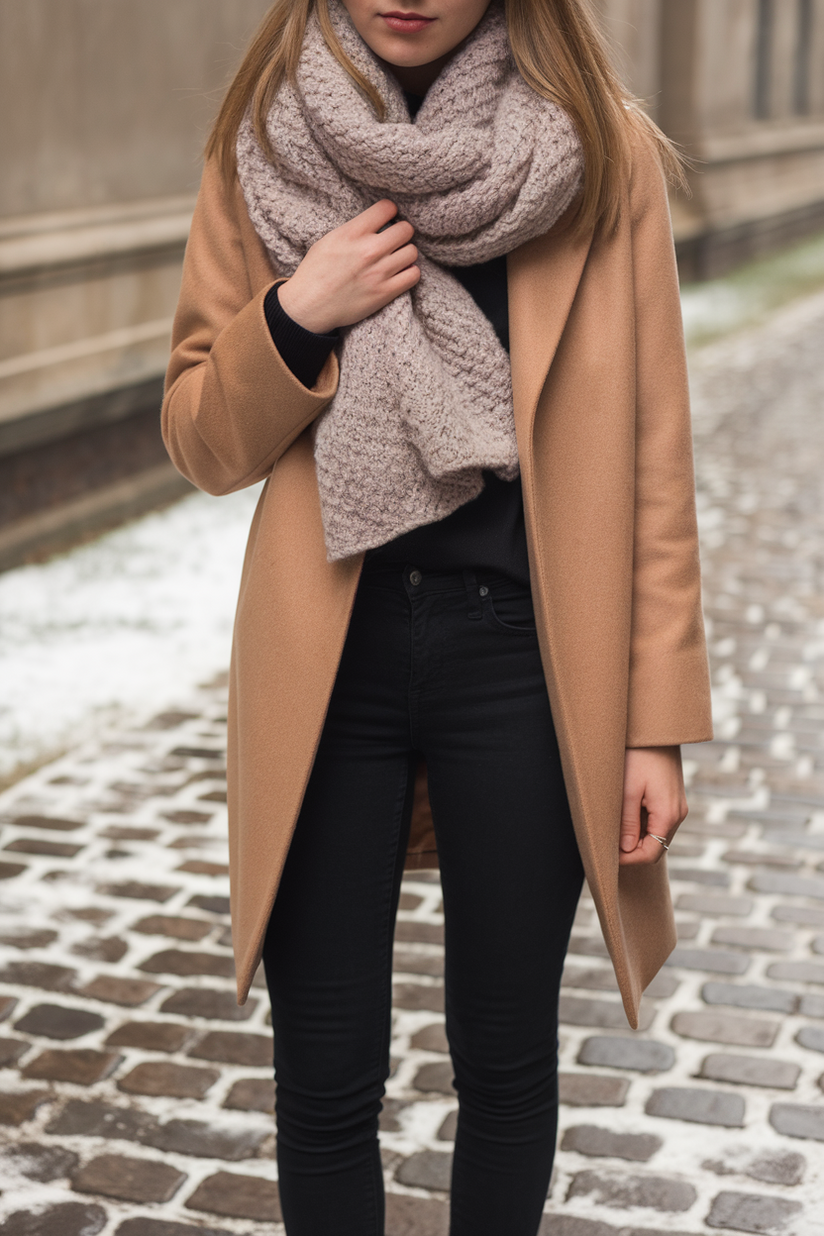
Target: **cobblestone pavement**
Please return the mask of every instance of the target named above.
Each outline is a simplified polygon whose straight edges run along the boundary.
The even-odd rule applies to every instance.
[[[560,1149],[543,1230],[544,1236],[689,1236],[721,1230],[779,1236],[820,1236],[824,1228],[824,539],[821,348],[824,296],[786,310],[767,327],[701,352],[694,363],[697,451],[708,614],[718,718],[718,741],[687,751],[692,807],[669,862],[682,942],[645,997],[641,1031],[628,1031],[591,904],[584,898],[574,931],[562,998]],[[173,712],[107,735],[36,773],[0,797],[0,1232],[6,1236],[268,1236],[280,1232],[273,1149],[271,1045],[262,983],[242,1010],[234,1002],[228,916],[223,771],[225,689],[219,679]],[[456,1107],[443,1029],[442,920],[437,876],[406,880],[396,939],[394,1070],[382,1120],[390,1236],[446,1236],[450,1149]]]

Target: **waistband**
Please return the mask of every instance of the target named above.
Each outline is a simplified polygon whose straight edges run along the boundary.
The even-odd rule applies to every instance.
[[[362,571],[361,586],[398,590],[414,595],[460,591],[474,594],[481,588],[491,589],[505,586],[522,591],[529,591],[520,583],[503,574],[480,569],[448,571],[418,568],[413,564],[399,563],[367,563]]]

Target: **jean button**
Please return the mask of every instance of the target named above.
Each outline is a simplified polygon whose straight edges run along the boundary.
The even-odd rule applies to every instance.
[[[413,586],[417,586],[421,584],[423,576],[420,570],[415,569],[411,571],[409,576],[410,582]]]
[[[489,588],[484,585],[479,588],[479,595],[482,597],[486,597],[489,593]]]

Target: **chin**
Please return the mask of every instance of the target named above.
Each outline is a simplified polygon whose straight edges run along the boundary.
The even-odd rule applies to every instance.
[[[372,51],[389,64],[401,67],[415,67],[430,63],[438,58],[443,53],[436,49],[430,49],[419,46],[415,47],[410,46],[407,40],[400,46],[393,40],[374,40],[369,44]]]

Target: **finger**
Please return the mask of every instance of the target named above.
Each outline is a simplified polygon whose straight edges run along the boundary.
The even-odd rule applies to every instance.
[[[410,242],[414,234],[414,227],[408,220],[398,220],[389,225],[378,234],[380,240],[390,249],[399,247]]]
[[[665,852],[664,848],[650,834],[646,834],[640,841],[638,846],[630,853],[621,852],[619,856],[619,865],[623,866],[638,865],[652,865],[659,862],[663,859]]]
[[[645,834],[663,837],[668,841],[672,838],[685,817],[686,812],[682,810],[681,802],[676,798],[666,803],[660,802],[651,805],[649,811],[644,830]]]
[[[378,268],[380,274],[388,279],[416,263],[418,256],[417,246],[408,244],[396,250],[382,260]]]
[[[640,788],[625,785],[620,831],[620,850],[624,853],[631,853],[638,846],[641,834],[641,812],[642,792]]]
[[[382,303],[386,305],[403,293],[409,291],[420,280],[420,268],[412,265],[386,281],[385,286],[385,293]]]
[[[398,211],[396,204],[388,199],[381,199],[349,221],[349,226],[357,234],[375,233],[388,224],[397,215]]]

